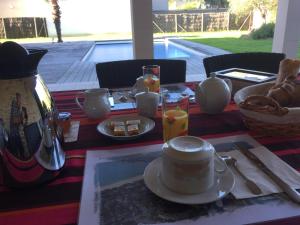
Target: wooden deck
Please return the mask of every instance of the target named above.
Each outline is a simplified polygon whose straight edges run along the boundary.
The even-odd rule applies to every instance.
[[[51,84],[47,84],[51,91],[70,90],[78,90],[83,89],[98,88],[99,86],[95,68],[95,63],[89,62],[74,62],[62,77],[55,83]],[[199,58],[192,58],[187,63],[187,72],[186,81],[198,81],[206,79],[205,71],[201,62]]]
[[[75,61],[69,68],[59,80],[55,83],[51,84],[47,84],[48,88],[52,91],[71,90],[81,90],[94,88],[98,88],[99,86],[95,68],[95,63],[91,62],[89,62]]]
[[[65,73],[57,82],[58,83],[67,83],[82,82],[86,82],[97,81],[98,83],[95,67],[95,63],[91,62],[89,62],[75,61]]]
[[[48,84],[48,86],[51,91],[70,90],[75,90],[84,89],[95,88],[99,87],[97,76],[95,68],[95,63],[91,62],[87,62],[75,61],[60,79],[56,83],[52,84]],[[187,72],[186,81],[197,81],[204,80],[206,77],[204,68],[202,62],[202,58],[195,57],[187,60]]]

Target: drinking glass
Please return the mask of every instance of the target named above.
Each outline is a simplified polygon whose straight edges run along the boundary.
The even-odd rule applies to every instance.
[[[172,95],[166,92],[162,94],[162,114],[163,132],[163,136],[164,142],[166,142],[174,137],[180,136],[184,136],[188,135],[188,118],[189,104],[189,100],[187,95],[177,94],[172,93]]]
[[[144,84],[147,89],[148,87],[150,92],[155,92],[159,93],[160,91],[160,66],[158,65],[147,65],[142,67],[143,71]]]

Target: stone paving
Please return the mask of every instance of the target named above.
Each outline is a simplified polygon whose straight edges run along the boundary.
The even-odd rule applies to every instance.
[[[45,43],[23,44],[24,47],[29,48],[43,48],[48,49],[48,53],[44,56],[39,64],[38,69],[44,80],[51,91],[69,90],[95,88],[99,87],[95,69],[95,64],[87,61],[81,61],[95,43],[94,41],[77,41],[75,42],[53,43]],[[212,47],[183,40],[177,39],[172,41],[199,53],[189,58],[184,58],[187,62],[187,74],[186,81],[199,81],[205,79],[206,77],[205,71],[203,65],[203,58],[214,55],[225,54],[229,52]]]

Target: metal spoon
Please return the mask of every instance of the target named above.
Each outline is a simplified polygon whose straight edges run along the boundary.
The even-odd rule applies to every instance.
[[[233,167],[239,174],[240,175],[244,178],[245,182],[245,183],[248,188],[253,194],[258,195],[262,193],[261,189],[257,186],[257,184],[245,176],[240,170],[237,166],[237,160],[234,158],[230,156],[223,156],[222,158],[228,165]]]

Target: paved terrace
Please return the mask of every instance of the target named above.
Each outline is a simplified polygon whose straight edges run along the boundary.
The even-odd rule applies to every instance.
[[[95,43],[94,41],[74,41],[76,42],[53,43],[45,43],[23,44],[24,47],[29,48],[43,48],[48,49],[48,53],[43,57],[39,65],[38,69],[44,80],[51,91],[72,90],[95,88],[99,87],[95,67],[95,63],[92,62],[82,61],[83,57],[87,54],[90,49]],[[173,42],[180,44],[190,49],[199,53],[193,57],[184,59],[187,61],[187,74],[186,81],[199,81],[205,79],[206,77],[205,71],[203,65],[203,58],[214,55],[224,54],[228,52],[216,48],[179,39],[173,40]]]

